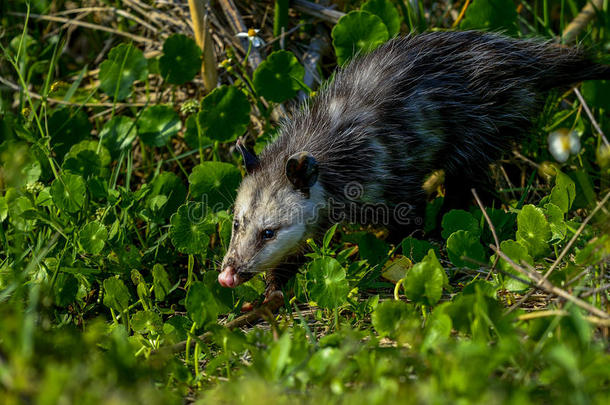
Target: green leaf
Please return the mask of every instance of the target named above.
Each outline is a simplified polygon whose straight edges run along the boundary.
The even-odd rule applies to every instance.
[[[467,231],[476,236],[479,237],[481,233],[479,223],[472,214],[464,210],[454,209],[444,215],[442,221],[442,231],[441,236],[446,239],[455,232],[459,230]]]
[[[549,243],[559,243],[566,237],[567,233],[567,226],[564,220],[564,212],[557,205],[550,203],[544,204],[544,213],[550,226],[552,236]]]
[[[433,249],[430,249],[426,257],[420,262],[414,265],[408,273],[403,284],[407,298],[418,304],[429,306],[435,305],[439,300],[442,294],[443,285],[447,284],[447,277],[435,254]]]
[[[382,302],[376,307],[372,315],[372,323],[375,329],[380,336],[389,336],[387,337],[395,338],[400,328],[401,321],[404,321],[408,320],[414,316],[411,306],[403,301],[392,300]]]
[[[79,244],[86,253],[93,254],[99,254],[103,249],[108,236],[108,232],[102,223],[95,221],[87,224],[79,231]]]
[[[360,257],[368,262],[372,266],[385,262],[388,254],[389,248],[388,244],[371,233],[367,232],[360,232],[358,233],[352,234],[346,239],[352,240],[358,244],[358,249]]]
[[[117,115],[105,123],[100,133],[100,137],[102,142],[108,149],[112,155],[116,157],[121,151],[129,149],[137,136],[137,127],[132,119],[123,115]]]
[[[302,90],[302,84],[305,71],[303,66],[299,62],[292,52],[280,50],[268,55],[267,59],[260,64],[254,73],[253,82],[255,88],[258,94],[266,98],[267,100],[279,103],[296,96],[298,90]]]
[[[59,159],[62,160],[65,154],[69,151],[72,146],[89,137],[92,127],[85,112],[80,110],[72,114],[69,109],[65,108],[57,110],[48,118],[47,125],[52,147]]]
[[[136,311],[131,318],[131,326],[134,331],[142,334],[151,332],[158,333],[164,325],[161,318],[157,313],[150,311]]]
[[[200,254],[206,251],[209,241],[209,235],[213,233],[215,229],[214,224],[209,221],[208,211],[204,204],[200,203],[188,202],[190,203],[181,206],[176,213],[171,216],[170,221],[171,225],[169,233],[172,242],[179,252],[187,254]]]
[[[517,217],[517,223],[518,229],[516,235],[517,241],[526,247],[529,253],[534,258],[542,257],[548,250],[548,242],[551,237],[551,228],[541,209],[530,204],[525,205]]]
[[[558,172],[555,181],[555,185],[551,191],[549,202],[560,208],[563,213],[567,213],[571,207],[576,195],[576,186],[573,180],[567,175],[561,172]]]
[[[206,137],[201,134],[200,128],[197,123],[197,119],[198,115],[192,115],[187,118],[185,125],[184,139],[190,148],[193,149],[205,148],[213,144],[213,142],[210,138]]]
[[[369,0],[360,7],[361,11],[366,11],[381,18],[388,31],[390,38],[396,36],[400,30],[401,21],[400,16],[395,6],[388,0]]]
[[[192,80],[201,69],[201,50],[194,40],[182,34],[174,34],[165,40],[163,47],[163,54],[159,60],[159,66],[162,77],[168,82],[172,84],[180,85]]]
[[[501,251],[517,264],[520,265],[522,260],[533,265],[534,262],[532,258],[528,253],[527,249],[521,244],[513,240],[506,240],[501,242],[500,247]],[[528,287],[528,285],[508,276],[504,276],[504,286],[507,290],[516,292],[523,291]],[[513,268],[507,261],[502,258],[499,258],[498,265],[500,269],[507,273],[512,274],[522,279],[529,280]],[[493,255],[491,260],[495,260],[495,255]]]
[[[201,103],[201,109],[197,116],[197,122],[201,131],[201,136],[215,141],[224,142],[231,142],[244,133],[250,121],[250,113],[251,107],[246,95],[236,87],[223,85],[215,89],[204,98]]]
[[[495,31],[496,30],[504,30],[509,34],[515,34],[517,31],[516,21],[517,23],[517,13],[515,3],[511,0],[474,0],[467,9],[465,16],[460,25],[460,29],[467,30],[471,29]]]
[[[187,314],[191,320],[200,326],[203,326],[209,323],[215,323],[219,312],[218,309],[218,305],[211,291],[207,288],[205,284],[201,282],[194,282],[190,287],[187,294],[185,306],[186,306]]]
[[[178,133],[181,129],[182,125],[179,116],[170,106],[157,105],[146,108],[142,113],[138,123],[138,130],[140,139],[147,145],[152,146],[162,146],[166,145],[170,138]]]
[[[205,162],[194,167],[189,177],[189,190],[192,198],[196,200],[201,200],[215,212],[229,207],[232,203],[235,197],[237,189],[241,181],[241,174],[238,168],[231,164],[222,162]]]
[[[71,147],[70,151],[66,154],[62,168],[75,174],[81,175],[85,179],[102,174],[104,168],[108,166],[111,160],[108,150],[103,146],[99,145],[97,141],[89,140],[84,140]]]
[[[311,299],[317,303],[321,307],[330,309],[338,307],[345,302],[349,289],[349,285],[346,279],[346,271],[336,259],[329,257],[323,257],[316,259],[310,263],[309,268],[306,274],[307,282],[307,289]]]
[[[340,18],[332,31],[333,44],[337,58],[338,64],[342,65],[359,53],[366,53],[371,51],[389,39],[388,29],[381,19],[377,16],[365,11],[353,11]]]
[[[63,273],[59,273],[55,282],[53,289],[55,300],[55,304],[62,307],[66,307],[67,306],[75,301],[79,286],[78,280],[71,274]]]
[[[448,339],[451,333],[453,323],[450,317],[442,311],[439,311],[440,307],[437,307],[426,323],[425,334],[421,347],[421,351],[426,351],[439,346],[440,344]]]
[[[111,277],[103,281],[104,294],[103,303],[108,307],[117,311],[122,312],[128,309],[130,299],[130,295],[128,290],[123,281],[116,277]]]
[[[477,261],[478,262],[485,262],[485,251],[479,240],[478,236],[468,231],[460,230],[451,234],[447,241],[447,250],[449,258],[454,265],[460,267],[467,267],[473,269],[478,269],[480,265],[469,260],[462,259],[463,256]]]
[[[610,258],[610,234],[605,234],[597,238],[588,242],[582,249],[578,249],[574,259],[575,263],[580,266],[587,266],[601,263],[609,258]]]
[[[175,213],[179,206],[185,202],[187,190],[183,182],[178,176],[171,172],[162,172],[151,182],[151,190],[146,199],[146,206],[154,213],[153,217],[159,220],[163,220]],[[166,198],[160,208],[154,207],[155,199],[162,196]]]
[[[415,263],[420,261],[426,256],[428,251],[434,247],[427,241],[423,241],[409,236],[403,240],[401,244],[402,248],[403,255],[411,259]]]
[[[592,80],[590,81],[586,81],[581,85],[581,90],[583,97],[589,106],[592,107],[601,108],[605,110],[610,110],[610,80]]]
[[[324,249],[328,249],[338,226],[338,223],[334,225],[325,233],[323,240],[323,247]]]
[[[155,299],[158,301],[163,301],[170,291],[172,286],[169,280],[168,275],[164,268],[161,264],[155,264],[152,269],[153,279],[153,287],[155,295]]]
[[[8,204],[5,197],[4,196],[0,196],[0,222],[2,222],[7,218],[8,214]]]
[[[111,49],[106,60],[100,66],[99,74],[100,84],[100,89],[109,96],[117,101],[125,99],[131,92],[131,86],[137,80],[145,80],[147,73],[147,61],[140,50],[129,44],[122,43]]]
[[[58,209],[73,213],[79,211],[84,205],[86,197],[86,189],[85,182],[81,176],[68,173],[65,173],[60,177],[52,182],[51,189],[51,196]]]

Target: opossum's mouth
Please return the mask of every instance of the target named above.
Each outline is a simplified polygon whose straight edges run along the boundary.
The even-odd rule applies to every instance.
[[[250,279],[254,276],[254,273],[249,273],[239,272],[232,266],[226,266],[218,276],[218,281],[221,286],[229,288],[234,288]]]

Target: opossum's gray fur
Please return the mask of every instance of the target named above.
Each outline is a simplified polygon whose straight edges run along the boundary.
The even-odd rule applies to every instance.
[[[291,120],[282,124],[277,138],[259,156],[260,166],[245,178],[239,193],[249,193],[250,210],[246,210],[245,217],[264,214],[265,206],[255,209],[258,194],[279,195],[289,205],[291,185],[284,174],[287,158],[298,151],[308,151],[319,164],[318,183],[325,199],[354,204],[345,194],[346,185],[356,182],[362,186],[363,193],[356,203],[379,202],[391,207],[404,202],[416,205],[424,200],[422,185],[425,177],[434,170],[445,169],[449,182],[476,177],[531,126],[532,119],[540,112],[544,94],[553,87],[565,87],[586,79],[610,78],[610,68],[593,62],[581,49],[532,40],[517,40],[497,34],[474,32],[435,32],[393,39],[372,52],[355,60],[336,72],[334,78],[311,102],[295,112]],[[252,268],[245,263],[250,256],[240,251],[236,234],[224,263],[244,267],[244,272],[265,270]],[[320,231],[316,226],[330,222],[324,214],[308,230],[307,236]]]

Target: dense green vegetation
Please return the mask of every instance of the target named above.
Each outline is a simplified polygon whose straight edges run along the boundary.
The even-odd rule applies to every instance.
[[[580,0],[405,1],[401,0],[333,1],[347,15],[332,23],[281,0],[234,2],[251,32],[236,37],[223,11],[226,2],[212,2],[208,17],[216,56],[202,52],[188,23],[187,2],[23,0],[0,3],[0,403],[102,403],[391,403],[610,403],[609,229],[610,150],[603,133],[610,134],[610,82],[585,82],[575,91],[550,94],[542,117],[526,141],[492,168],[496,188],[493,207],[472,203],[469,209],[441,213],[443,185],[433,184],[423,231],[393,245],[384,239],[385,231],[342,225],[331,228],[322,241],[312,241],[308,261],[285,290],[285,299],[274,317],[266,312],[257,326],[228,327],[250,303],[261,305],[264,282],[260,276],[233,290],[220,287],[216,275],[231,234],[231,204],[244,169],[233,143],[241,136],[258,151],[273,138],[277,123],[298,97],[314,96],[316,84],[305,79],[302,52],[316,35],[326,36],[331,44],[316,72],[328,80],[335,67],[401,33],[438,29],[489,29],[520,37],[560,38],[587,2]],[[590,22],[569,33],[599,57],[610,62],[610,5],[604,0]],[[218,76],[218,86],[202,85],[202,59],[209,78]]]

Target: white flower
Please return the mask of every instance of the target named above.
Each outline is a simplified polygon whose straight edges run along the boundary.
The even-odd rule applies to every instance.
[[[567,161],[570,155],[577,155],[581,148],[580,139],[575,130],[570,131],[565,128],[561,128],[550,133],[548,139],[549,150],[553,156],[558,162],[563,163]]]
[[[243,38],[247,37],[248,39],[251,43],[253,47],[257,48],[262,46],[266,43],[259,37],[257,35],[260,30],[251,28],[246,32],[241,32],[235,35],[238,37]]]

